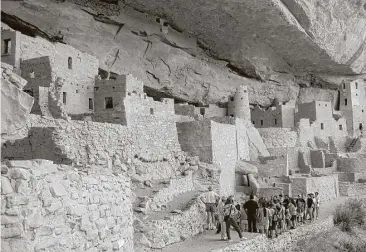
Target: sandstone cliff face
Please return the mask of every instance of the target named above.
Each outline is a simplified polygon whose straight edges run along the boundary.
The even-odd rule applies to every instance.
[[[130,73],[142,79],[147,87],[164,95],[195,103],[205,104],[212,103],[226,103],[228,95],[232,94],[238,85],[249,85],[250,103],[269,106],[275,97],[280,101],[296,100],[299,94],[300,87],[315,87],[336,89],[338,83],[317,78],[315,83],[309,73],[335,75],[346,74],[350,76],[365,72],[365,54],[364,49],[366,17],[363,5],[366,1],[323,1],[319,4],[315,1],[296,0],[222,1],[147,1],[143,0],[131,1],[92,1],[72,0],[68,1],[32,0],[25,2],[3,2],[2,7],[2,21],[10,26],[27,34],[41,36],[50,40],[62,41],[82,51],[90,53],[98,57],[101,68],[118,74]],[[337,82],[344,77],[336,77]]]

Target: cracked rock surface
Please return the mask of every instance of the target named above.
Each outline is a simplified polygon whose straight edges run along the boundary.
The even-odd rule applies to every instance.
[[[49,40],[66,43],[82,51],[95,55],[100,61],[100,68],[120,74],[131,73],[144,81],[146,92],[153,92],[158,96],[173,97],[178,100],[191,102],[196,104],[225,103],[229,95],[233,94],[238,85],[247,85],[250,93],[250,103],[269,106],[276,97],[280,102],[298,98],[300,88],[320,85],[301,77],[305,73],[356,76],[365,72],[366,11],[364,7],[366,0],[341,1],[337,0],[317,1],[294,0],[222,1],[181,1],[148,1],[144,0],[124,1],[71,0],[67,1],[29,0],[25,2],[2,2],[2,22],[17,30],[29,35],[40,36]],[[338,86],[332,83],[319,87],[326,90]]]

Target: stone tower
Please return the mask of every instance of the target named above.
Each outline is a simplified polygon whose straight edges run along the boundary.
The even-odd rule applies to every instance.
[[[229,98],[228,105],[228,116],[232,116],[245,119],[247,120],[251,120],[251,113],[249,105],[249,99],[247,86],[242,85],[238,87],[234,96]]]

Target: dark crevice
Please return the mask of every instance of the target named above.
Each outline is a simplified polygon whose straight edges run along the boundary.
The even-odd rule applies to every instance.
[[[1,21],[6,24],[11,28],[22,33],[22,34],[33,37],[37,37],[38,36],[48,40],[52,42],[56,42],[63,43],[63,36],[60,31],[57,35],[52,35],[45,32],[41,30],[37,27],[13,15],[8,14],[3,11],[1,11]]]
[[[162,98],[167,98],[174,99],[174,103],[187,103],[191,105],[197,106],[201,106],[202,104],[197,102],[197,103],[186,100],[179,97],[177,97],[170,93],[165,91],[158,90],[154,88],[148,86],[144,86],[143,89],[144,93],[151,97],[155,100],[159,100]]]
[[[256,74],[254,67],[251,69],[245,69],[234,66],[233,64],[229,62],[226,66],[227,67],[232,71],[239,75],[240,76],[252,79],[255,79],[259,81],[263,81],[261,77],[260,76]]]

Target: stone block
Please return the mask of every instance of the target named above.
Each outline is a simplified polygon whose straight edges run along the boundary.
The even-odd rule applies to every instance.
[[[12,194],[7,196],[7,202],[6,207],[9,208],[13,207],[14,206],[23,205],[27,205],[29,203],[29,199],[28,197],[16,194]]]
[[[7,177],[1,176],[1,194],[4,195],[8,194],[13,192],[13,189],[11,185],[10,181]]]
[[[29,171],[28,171],[24,169],[18,168],[14,168],[9,171],[9,176],[13,179],[17,179],[28,180],[30,176],[30,175]]]
[[[67,192],[62,184],[58,182],[53,182],[50,186],[50,191],[53,197],[59,197],[67,195]]]
[[[18,237],[22,235],[22,226],[20,225],[15,226],[6,228],[2,228],[1,233],[1,237],[7,239],[5,238],[9,238]]]
[[[47,213],[48,214],[52,213],[63,207],[62,202],[60,201],[56,201],[52,202],[50,206],[45,209]]]
[[[13,224],[21,222],[23,219],[22,217],[18,216],[12,216],[2,215],[1,218],[1,223],[2,225]]]
[[[120,240],[113,242],[113,250],[119,250],[124,246],[125,242],[125,241],[121,239],[122,240]]]
[[[34,249],[35,252],[47,250],[50,250],[50,248],[55,247],[58,243],[59,245],[59,240],[57,238],[51,237],[45,237],[41,239],[40,239],[38,243],[36,245]]]
[[[44,223],[44,219],[40,211],[37,211],[31,218],[27,220],[27,223],[29,227],[34,229],[39,227],[43,225]]]

